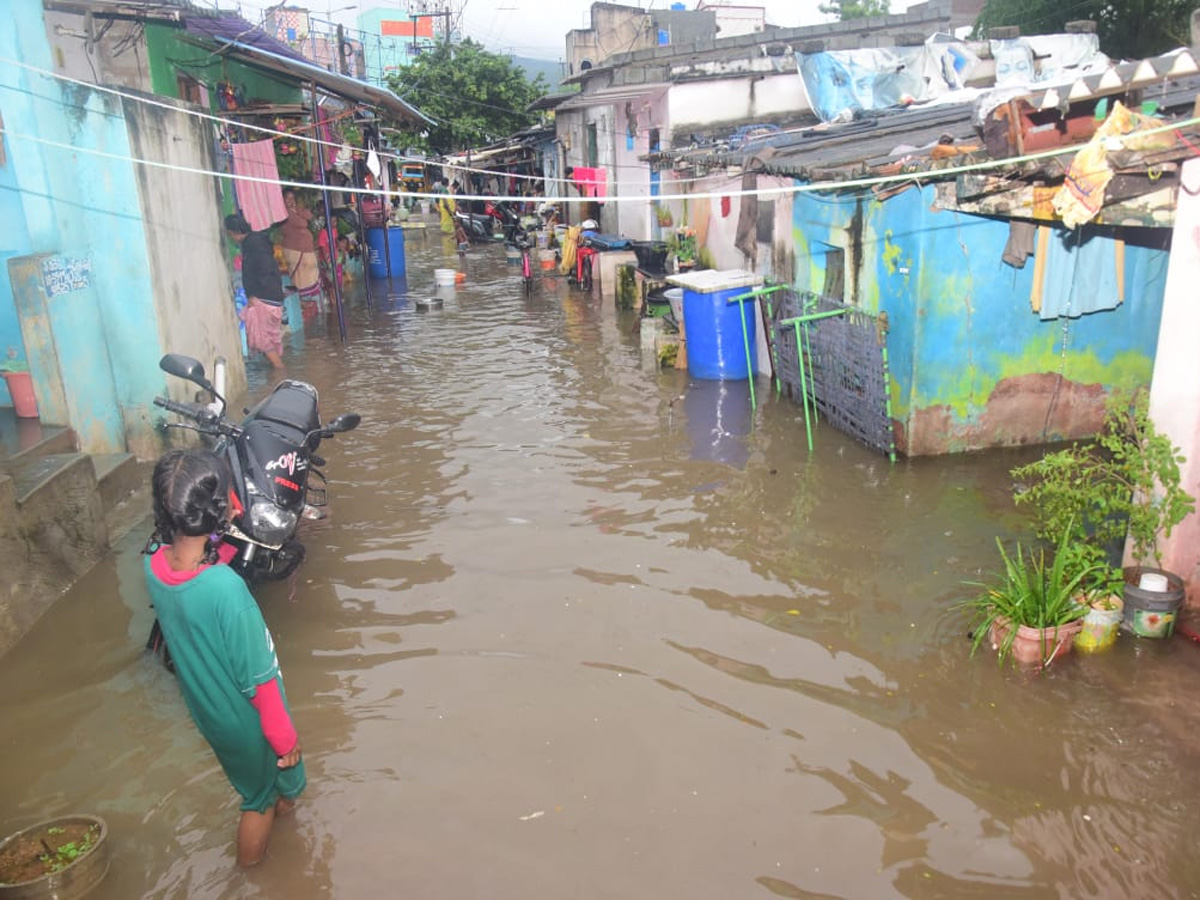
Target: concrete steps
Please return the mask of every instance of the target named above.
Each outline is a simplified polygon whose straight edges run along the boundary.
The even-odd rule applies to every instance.
[[[150,481],[154,463],[140,461],[130,453],[115,454],[94,454],[91,458],[111,543],[142,522],[150,511]]]
[[[139,462],[130,454],[89,455],[77,451],[75,435],[70,429],[42,426],[36,422],[17,421],[16,426],[0,417],[0,558],[13,563],[6,567],[6,584],[0,587],[0,655],[16,642],[65,589],[101,559],[113,541],[144,521],[149,511],[149,476],[153,464]]]

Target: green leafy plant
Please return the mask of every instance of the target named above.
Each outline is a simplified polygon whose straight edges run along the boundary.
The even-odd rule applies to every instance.
[[[47,872],[58,872],[92,849],[99,836],[99,826],[91,825],[81,838],[61,844],[53,849],[43,840],[43,847],[47,851],[38,857],[45,867]],[[66,829],[59,827],[52,827],[46,830],[49,836],[58,836],[64,834]]]
[[[668,242],[669,248],[674,254],[678,263],[691,266],[696,260],[697,252],[697,240],[694,230],[685,226],[676,230]]]
[[[1182,489],[1179,465],[1183,458],[1167,436],[1158,432],[1148,414],[1148,396],[1141,390],[1132,397],[1111,397],[1102,426],[1094,440],[1076,443],[1012,470],[1012,475],[1025,485],[1015,496],[1016,504],[1032,508],[1036,533],[1044,541],[1065,533],[1069,541],[1067,564],[1077,570],[1091,572],[1086,586],[1090,591],[1119,593],[1123,579],[1120,567],[1109,562],[1107,548],[1129,538],[1137,565],[1161,564],[1158,537],[1166,537],[1194,508],[1194,499]]]
[[[655,212],[657,224],[661,227],[672,227],[674,223],[672,213],[669,207],[662,205],[655,205]]]
[[[1069,527],[1064,530],[1049,564],[1043,547],[1026,551],[1018,541],[1014,554],[1008,554],[999,538],[995,539],[1004,565],[988,582],[967,582],[983,590],[959,604],[971,615],[972,654],[988,639],[993,625],[1006,622],[1010,626],[997,648],[1000,663],[1010,655],[1018,626],[1051,630],[1086,616],[1088,606],[1080,601],[1083,583],[1093,574],[1092,568],[1070,571],[1076,560],[1069,551],[1074,528]]]

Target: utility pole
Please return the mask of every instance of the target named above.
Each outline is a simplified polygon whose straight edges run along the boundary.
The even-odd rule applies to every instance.
[[[338,72],[343,75],[349,75],[344,26],[339,22],[336,27],[336,32],[338,68]]]

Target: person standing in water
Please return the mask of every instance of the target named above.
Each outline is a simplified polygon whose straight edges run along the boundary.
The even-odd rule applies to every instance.
[[[240,214],[231,214],[225,217],[225,229],[231,240],[240,247],[242,255],[242,280],[249,304],[242,313],[249,349],[263,352],[274,368],[282,368],[282,321],[284,294],[281,277],[270,238],[266,231],[255,232]]]
[[[220,536],[228,522],[229,476],[225,462],[209,450],[170,450],[156,464],[152,478],[152,507],[155,525],[143,566],[150,595],[189,713],[242,801],[235,847],[238,866],[254,866],[264,857],[275,817],[289,814],[307,783],[300,745],[290,714],[272,638],[243,579],[219,558]]]

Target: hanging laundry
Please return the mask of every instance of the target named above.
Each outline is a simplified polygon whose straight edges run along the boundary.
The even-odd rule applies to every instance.
[[[1106,189],[1114,174],[1106,159],[1111,147],[1127,150],[1145,150],[1164,149],[1174,145],[1175,138],[1172,132],[1144,134],[1139,132],[1155,132],[1160,122],[1154,118],[1130,111],[1117,100],[1108,117],[1085,146],[1077,152],[1061,187],[1054,196],[1053,203],[1054,209],[1070,229],[1093,220],[1104,205]]]
[[[235,191],[239,207],[253,231],[262,231],[274,224],[287,218],[288,214],[283,198],[272,139],[231,145],[233,174],[259,180],[235,180]]]
[[[1069,230],[1041,225],[1038,229],[1031,307],[1044,321],[1062,317],[1075,318],[1088,313],[1115,309],[1125,300],[1125,243],[1087,230]]]
[[[1002,261],[1015,268],[1024,268],[1027,259],[1034,254],[1034,243],[1036,232],[1036,227],[1033,223],[1015,220],[1011,220],[1009,225],[1010,231],[1009,237],[1002,255]]]
[[[576,166],[570,176],[583,197],[602,199],[606,197],[607,187],[607,175],[606,168],[589,168]]]

